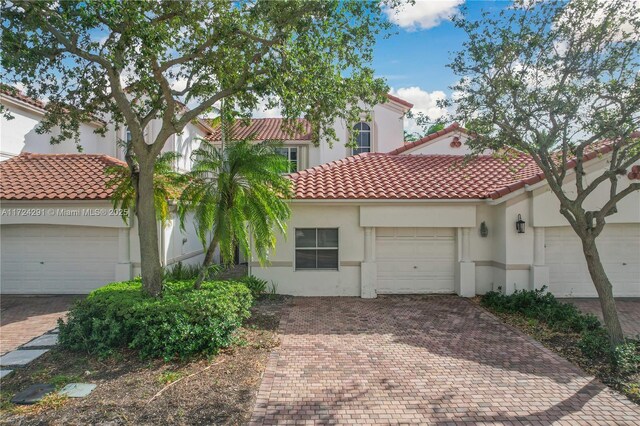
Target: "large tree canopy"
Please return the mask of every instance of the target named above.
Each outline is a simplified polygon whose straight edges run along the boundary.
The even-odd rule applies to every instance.
[[[126,156],[137,198],[135,203],[141,243],[142,275],[145,290],[154,295],[160,294],[162,272],[159,261],[155,215],[153,208],[153,165],[167,139],[223,99],[228,98],[237,110],[249,112],[265,99],[270,107],[278,101],[286,118],[305,116],[311,121],[316,138],[322,133],[334,140],[333,123],[339,116],[353,122],[360,116],[359,101],[371,105],[382,102],[387,88],[383,80],[375,78],[371,65],[375,36],[391,28],[378,3],[352,0],[304,1],[237,0],[111,1],[44,1],[2,0],[2,70],[6,81],[22,84],[32,97],[47,97],[50,101],[43,127],[45,131],[57,125],[61,130],[60,139],[76,138],[80,122],[94,115],[126,125],[131,134]],[[154,140],[145,142],[144,131],[156,118],[160,122]],[[394,8],[401,0],[387,0],[388,6]]]
[[[560,211],[582,241],[587,264],[600,298],[607,327],[614,344],[623,340],[612,294],[612,286],[602,266],[595,241],[602,232],[608,216],[615,214],[618,201],[640,189],[640,182],[628,181],[627,175],[632,165],[640,160],[640,141],[637,131],[640,126],[640,12],[635,2],[627,0],[603,0],[541,1],[518,1],[498,15],[486,12],[478,22],[461,15],[454,19],[456,26],[466,32],[468,39],[449,67],[462,79],[454,87],[456,112],[453,119],[466,123],[478,133],[470,143],[476,152],[510,146],[529,153],[542,170],[551,189],[560,202]],[[608,163],[601,174],[586,176],[584,161],[587,154],[606,147]],[[596,207],[584,202],[604,186],[609,197]]]

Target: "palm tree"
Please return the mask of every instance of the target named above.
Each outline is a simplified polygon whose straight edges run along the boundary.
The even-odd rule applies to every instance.
[[[154,200],[156,215],[158,220],[165,224],[168,220],[170,216],[170,201],[178,199],[182,188],[186,185],[186,177],[175,170],[174,164],[182,156],[176,152],[167,152],[161,154],[157,159],[154,166]],[[135,191],[131,182],[130,171],[125,163],[121,166],[111,166],[106,169],[108,177],[106,184],[107,188],[113,188],[113,192],[111,197],[114,208],[122,209],[126,214],[123,218],[128,223],[128,214],[134,210],[136,205],[136,200]]]
[[[290,216],[290,209],[286,200],[291,194],[290,180],[282,174],[288,171],[288,160],[275,152],[276,145],[270,143],[252,144],[247,140],[227,142],[224,147],[217,148],[205,142],[192,155],[194,162],[192,170],[189,174],[190,181],[181,195],[178,210],[183,228],[187,213],[193,213],[198,235],[205,247],[210,236],[203,264],[203,268],[195,283],[195,289],[199,288],[214,257],[215,250],[219,247],[222,259],[226,262],[232,260],[236,245],[248,258],[251,248],[249,238],[261,264],[265,264],[270,250],[275,248],[276,238],[275,231],[286,232],[286,222]]]

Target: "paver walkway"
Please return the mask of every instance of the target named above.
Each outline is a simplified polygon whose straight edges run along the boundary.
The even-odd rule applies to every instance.
[[[281,346],[272,353],[262,382],[252,420],[253,424],[319,423],[378,424],[401,423],[450,424],[456,422],[474,424],[639,424],[640,408],[522,333],[508,326],[469,301],[451,296],[396,296],[367,300],[352,298],[295,298],[282,317],[280,332]]]
[[[632,338],[640,338],[640,298],[616,298],[616,306],[623,331],[626,336]],[[596,298],[562,298],[561,301],[575,304],[582,312],[590,313],[598,317],[602,322],[602,312],[599,300]]]
[[[63,317],[75,299],[82,296],[69,295],[51,296],[31,296],[3,295],[0,299],[0,354],[6,353],[56,327],[58,318]]]

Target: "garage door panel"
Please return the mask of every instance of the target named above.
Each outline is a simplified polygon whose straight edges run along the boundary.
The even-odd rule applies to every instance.
[[[581,242],[570,227],[546,228],[545,237],[546,263],[549,267],[549,290],[557,296],[597,297],[597,293],[591,279],[583,253]],[[613,285],[614,295],[621,297],[640,297],[640,224],[608,224],[596,241],[605,270]]]
[[[112,228],[35,225],[2,225],[2,236],[0,284],[3,293],[18,293],[27,294],[40,293],[59,294],[87,293],[114,280],[118,244],[117,229]]]
[[[377,228],[376,233],[377,293],[453,293],[454,269],[454,230],[445,228]]]

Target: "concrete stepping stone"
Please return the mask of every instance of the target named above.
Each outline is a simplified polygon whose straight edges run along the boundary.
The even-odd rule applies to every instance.
[[[0,379],[4,378],[8,376],[13,373],[13,370],[9,369],[0,369]]]
[[[35,384],[30,386],[26,389],[18,393],[12,398],[11,402],[15,404],[20,404],[24,405],[33,404],[39,401],[44,397],[55,390],[55,386],[50,384]]]
[[[42,355],[50,349],[18,349],[1,356],[0,357],[0,366],[17,366],[21,367],[26,366],[30,362],[34,360]]]
[[[58,341],[58,334],[45,334],[27,343],[22,346],[26,348],[41,347],[51,347],[56,345]]]
[[[70,383],[62,388],[59,392],[60,395],[64,395],[73,398],[80,398],[88,396],[96,387],[98,385],[86,383]]]

